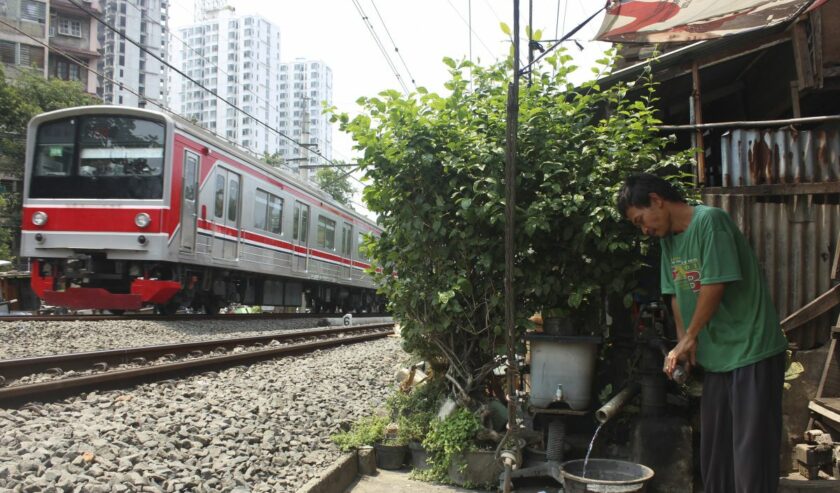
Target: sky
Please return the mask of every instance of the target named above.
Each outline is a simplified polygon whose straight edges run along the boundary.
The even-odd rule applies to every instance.
[[[445,94],[444,83],[449,79],[447,68],[441,61],[446,56],[454,59],[467,58],[485,64],[505,58],[511,43],[499,25],[503,22],[513,28],[513,0],[308,0],[229,0],[238,15],[258,14],[279,27],[281,34],[280,56],[283,62],[301,58],[322,60],[333,70],[333,103],[341,111],[354,115],[360,111],[355,101],[362,96],[372,96],[385,89],[402,90],[400,84],[374,39],[356,5],[360,6],[409,89],[414,90],[411,80],[430,91]],[[602,7],[602,2],[587,2],[583,0],[533,0],[533,25],[543,31],[542,39],[557,39]],[[572,82],[581,82],[593,76],[590,68],[609,45],[591,41],[600,26],[602,13],[574,36],[581,43],[582,51],[573,43],[565,43],[579,68]],[[171,0],[169,12],[171,29],[194,23],[192,0]],[[353,140],[333,125],[333,159],[352,162],[357,152],[352,150]],[[528,1],[520,0],[521,35],[529,22]],[[526,39],[522,51],[523,60],[527,60]],[[181,41],[174,39],[172,49],[179,47]]]

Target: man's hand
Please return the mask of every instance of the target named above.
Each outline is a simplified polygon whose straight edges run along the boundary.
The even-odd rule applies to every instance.
[[[697,345],[696,336],[688,334],[682,337],[677,345],[666,355],[664,372],[671,378],[672,374],[679,361],[686,361],[686,371],[690,371],[690,368],[696,364],[696,353]]]

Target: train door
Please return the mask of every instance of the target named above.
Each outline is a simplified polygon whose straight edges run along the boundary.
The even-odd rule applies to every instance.
[[[214,187],[214,213],[213,217],[214,227],[213,246],[212,250],[214,257],[227,260],[236,260],[239,252],[240,229],[239,224],[241,203],[240,190],[240,175],[219,167],[216,172]]]
[[[308,242],[310,207],[296,200],[294,207],[293,216],[293,234],[292,241],[295,252],[294,257],[292,262],[293,270],[297,272],[308,272],[310,252]]]
[[[181,240],[180,247],[181,251],[191,253],[195,250],[197,212],[197,194],[198,165],[199,159],[197,155],[189,151],[185,151],[185,157],[183,167],[183,184],[182,193],[181,216],[180,220],[181,226]]]
[[[341,269],[341,276],[347,279],[351,279],[352,267],[352,248],[353,228],[350,223],[344,222],[342,232],[341,253],[343,258],[350,263],[344,264],[343,262]]]

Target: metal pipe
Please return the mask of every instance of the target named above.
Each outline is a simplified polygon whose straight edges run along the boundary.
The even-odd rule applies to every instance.
[[[669,131],[692,131],[700,129],[704,129],[734,127],[763,127],[770,126],[781,127],[789,125],[815,123],[823,123],[836,121],[840,121],[840,115],[827,115],[825,116],[808,117],[773,120],[741,121],[720,122],[699,124],[675,125],[660,125],[656,127],[658,130]]]
[[[606,422],[617,414],[626,403],[629,400],[639,392],[641,386],[636,382],[629,382],[622,390],[599,409],[596,411],[595,416],[598,422],[602,424]]]

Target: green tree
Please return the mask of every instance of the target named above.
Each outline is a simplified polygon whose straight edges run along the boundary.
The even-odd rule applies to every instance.
[[[340,168],[334,168],[329,167],[325,168],[319,168],[315,176],[315,180],[320,188],[328,193],[338,202],[348,207],[352,207],[350,203],[353,192],[353,188],[349,180],[347,173]]]
[[[504,182],[506,95],[510,75],[509,63],[486,67],[445,59],[451,74],[446,97],[423,90],[407,97],[396,91],[384,91],[377,96],[359,99],[363,112],[351,120],[347,114],[335,115],[363,153],[360,165],[372,183],[363,193],[369,209],[378,214],[383,233],[377,241],[368,240],[367,250],[380,274],[375,274],[400,325],[405,347],[438,367],[464,402],[483,394],[485,379],[500,363],[504,351]],[[575,87],[567,78],[574,69],[571,56],[561,51],[546,57],[546,67],[533,71],[533,86],[521,88],[518,137],[515,272],[516,326],[520,334],[528,325],[527,318],[536,311],[552,307],[581,324],[602,324],[604,299],[628,296],[635,284],[634,275],[641,266],[638,236],[614,208],[614,196],[623,178],[630,172],[680,165],[684,156],[666,159],[662,152],[669,139],[656,132],[657,119],[652,108],[655,87],[648,80],[640,99],[629,99],[627,84],[602,88],[594,81]],[[608,57],[599,62],[606,67],[613,61]],[[472,90],[465,74],[472,73]]]

